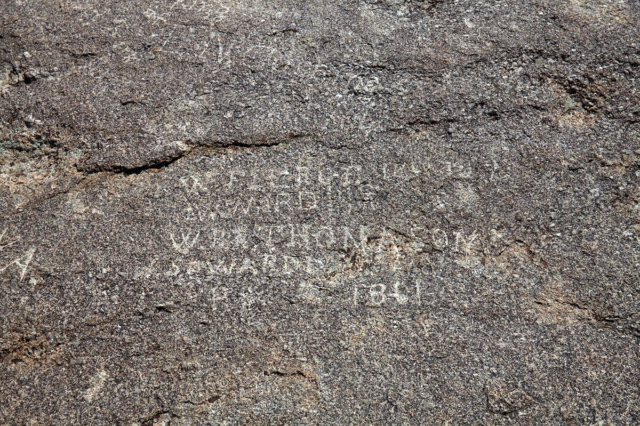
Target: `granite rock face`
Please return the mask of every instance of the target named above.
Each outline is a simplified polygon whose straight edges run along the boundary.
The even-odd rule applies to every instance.
[[[342,423],[640,423],[640,2],[629,0],[548,0],[518,1],[424,0],[275,1],[237,0],[0,0],[0,423],[89,424]]]

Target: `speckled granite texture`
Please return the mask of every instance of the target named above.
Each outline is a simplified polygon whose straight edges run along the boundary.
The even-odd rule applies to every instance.
[[[0,424],[310,424],[640,424],[640,2],[633,0],[391,0],[305,1],[283,0],[0,0]]]

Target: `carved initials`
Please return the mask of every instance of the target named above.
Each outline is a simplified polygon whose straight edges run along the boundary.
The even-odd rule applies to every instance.
[[[200,231],[191,239],[191,230],[186,235],[182,232],[181,235],[182,241],[176,241],[174,236],[171,232],[169,235],[174,249],[182,254],[187,254],[190,249],[194,247],[199,237]]]

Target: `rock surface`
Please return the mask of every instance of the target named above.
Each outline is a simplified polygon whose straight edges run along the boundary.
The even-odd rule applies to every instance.
[[[527,1],[423,0],[274,1],[238,0],[0,0],[0,423],[88,424],[325,423],[640,423],[640,2],[630,0],[539,0]]]

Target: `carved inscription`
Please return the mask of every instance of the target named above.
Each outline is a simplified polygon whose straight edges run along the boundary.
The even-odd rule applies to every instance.
[[[184,205],[179,221],[172,222],[162,237],[174,255],[164,271],[158,271],[163,277],[185,283],[209,283],[212,289],[212,305],[216,306],[227,297],[229,290],[220,284],[231,278],[240,278],[246,282],[261,282],[265,277],[296,281],[301,295],[313,294],[318,288],[350,288],[353,305],[373,307],[418,305],[424,296],[427,279],[423,275],[433,270],[432,259],[450,254],[459,266],[468,267],[478,264],[467,260],[476,253],[479,239],[475,230],[447,228],[420,224],[419,219],[398,228],[389,225],[352,222],[348,224],[331,223],[331,217],[348,217],[353,209],[384,208],[384,196],[426,179],[431,180],[441,177],[464,177],[466,172],[463,166],[451,162],[439,163],[434,161],[427,164],[414,162],[390,164],[380,163],[338,163],[312,168],[301,162],[294,166],[256,167],[238,166],[227,168],[222,173],[216,168],[204,168],[202,173],[180,177],[178,184],[183,189]],[[388,277],[388,273],[420,271],[416,276],[399,279]],[[439,203],[436,193],[431,201],[436,209]]]
[[[19,279],[21,282],[26,276],[33,259],[36,249],[32,247],[29,248],[17,257],[11,256],[8,261],[4,261],[0,260],[0,275],[14,271],[18,273]],[[8,238],[8,230],[6,229],[0,232],[0,256],[4,250],[14,245],[20,241],[19,239],[12,239]]]
[[[389,229],[377,229],[362,225],[357,228],[289,224],[247,227],[217,228],[195,232],[186,228],[169,233],[169,241],[176,254],[185,256],[184,261],[174,265],[171,271],[174,275],[181,272],[228,276],[249,274],[254,275],[288,276],[301,272],[313,275],[331,271],[331,266],[336,258],[343,259],[354,272],[366,265],[370,269],[376,270],[376,265],[392,270],[404,269],[420,258],[427,256],[427,249],[442,251],[448,250],[468,256],[476,239],[475,232],[452,231],[448,235],[443,229],[425,229],[421,227],[410,228],[406,236]],[[215,257],[207,259],[211,253],[216,253]]]
[[[413,304],[420,304],[422,293],[424,289],[424,284],[422,280],[417,279],[412,282],[408,282],[401,280],[392,280],[389,284],[377,283],[366,285],[355,285],[353,288],[353,304],[356,306],[363,304],[369,306],[377,307],[388,304],[402,305]]]

